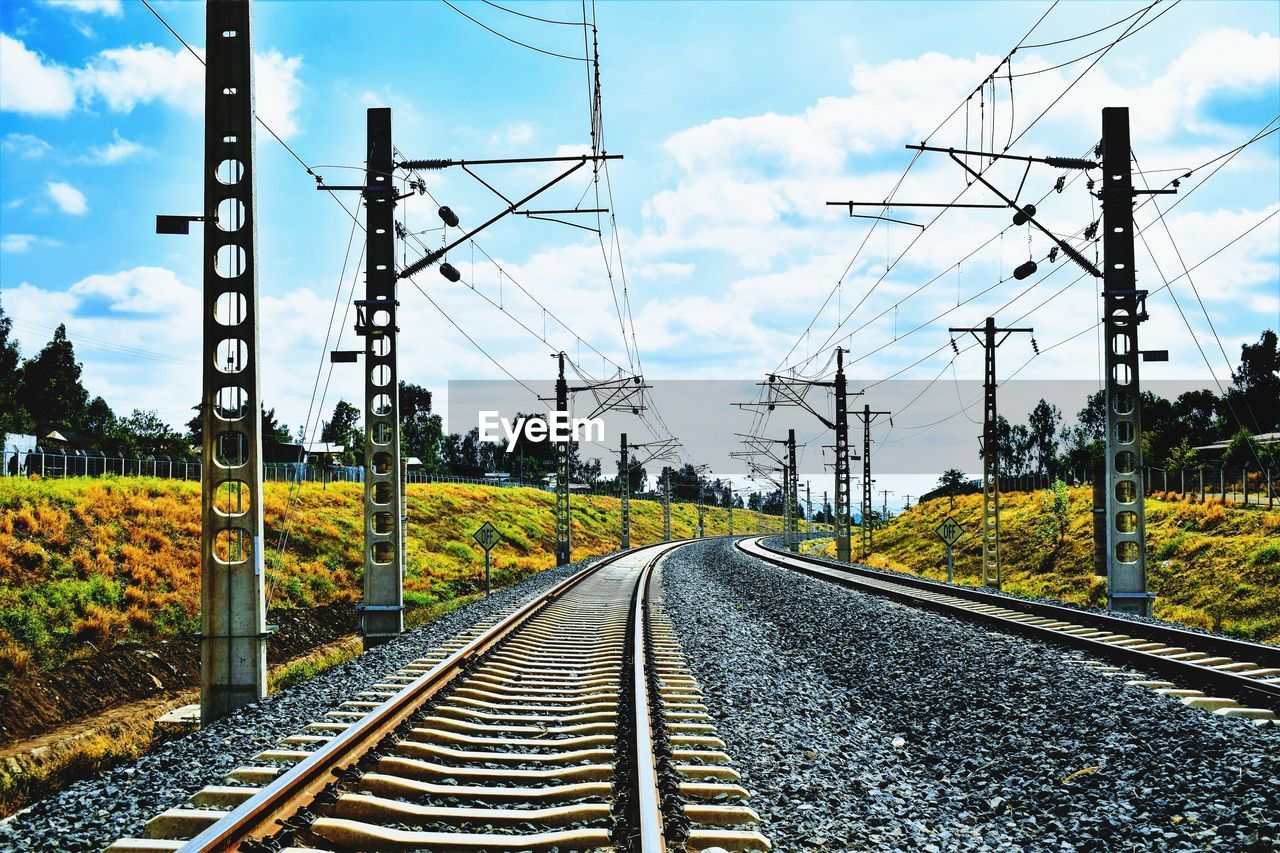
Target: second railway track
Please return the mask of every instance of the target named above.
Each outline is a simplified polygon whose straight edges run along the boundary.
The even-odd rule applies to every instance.
[[[433,655],[402,668],[227,776],[149,821],[145,837],[121,839],[108,848],[113,853],[152,851],[296,851],[301,850],[556,851],[769,850],[737,778],[662,612],[659,593],[651,595],[661,557],[679,544],[664,544],[625,552],[587,568],[501,619],[465,632]]]
[[[745,553],[787,569],[914,606],[922,607],[1093,654],[1103,671],[1124,674],[1115,664],[1161,675],[1163,681],[1134,675],[1129,682],[1224,716],[1239,717],[1265,726],[1280,722],[1280,648],[1161,624],[997,594],[980,589],[854,565],[841,565],[831,561],[783,551],[765,544],[763,536],[738,540],[737,547]]]

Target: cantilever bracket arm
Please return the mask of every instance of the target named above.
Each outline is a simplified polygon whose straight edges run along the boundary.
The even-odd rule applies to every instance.
[[[1033,216],[1022,210],[1022,215],[1026,216],[1027,220],[1046,236],[1062,249],[1064,254],[1096,278],[1103,278],[1103,273],[1076,249],[1040,224]],[[971,168],[953,153],[949,154],[953,161],[1004,201],[1010,209],[1019,210],[1016,201],[1011,199],[992,184],[979,172]]]
[[[449,250],[465,242],[494,223],[508,215],[517,211],[520,207],[568,177],[583,167],[592,158],[582,157],[568,169],[518,201],[511,203],[504,209],[480,225],[464,234],[445,246],[430,252],[418,260],[405,267],[397,273],[397,278],[402,279],[410,277],[438,261],[446,255]]]

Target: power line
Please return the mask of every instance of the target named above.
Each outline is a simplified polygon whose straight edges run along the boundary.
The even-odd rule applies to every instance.
[[[1017,78],[1032,76],[1063,68],[1076,63],[1110,49],[1120,42],[1136,35],[1148,26],[1154,23],[1181,0],[1176,0],[1173,4],[1154,18],[1138,27],[1124,33],[1112,43],[1105,45],[1087,53],[1051,66],[1021,73],[1010,76]],[[1139,10],[1136,14],[1145,13],[1146,10]]]
[[[522,18],[549,24],[578,27],[584,23],[580,21],[564,21],[539,17],[518,11],[498,4],[489,0],[482,0],[485,4],[497,9]]]
[[[441,0],[446,6],[492,34],[508,42],[535,52],[552,57],[573,61],[587,62],[588,58],[569,55],[543,49],[510,37],[487,25],[463,11],[448,0]]]

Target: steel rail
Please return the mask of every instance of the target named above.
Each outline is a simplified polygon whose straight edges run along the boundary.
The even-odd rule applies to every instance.
[[[1234,698],[1253,706],[1280,711],[1280,684],[1162,655],[995,614],[967,606],[970,602],[1092,629],[1148,639],[1172,647],[1192,649],[1238,661],[1256,661],[1261,669],[1280,669],[1280,648],[1056,605],[1032,601],[898,573],[882,571],[784,552],[763,543],[764,537],[749,537],[737,541],[739,550],[770,563],[840,585],[888,597],[902,603],[960,617],[1055,644],[1069,646],[1109,660],[1163,675],[1182,684],[1212,688],[1217,695]],[[956,601],[938,600],[939,595]]]
[[[281,823],[312,802],[317,794],[333,780],[336,773],[354,765],[372,748],[392,732],[425,702],[461,674],[469,662],[512,634],[532,617],[599,570],[626,556],[651,548],[671,547],[673,543],[662,542],[644,546],[607,557],[576,573],[513,612],[437,665],[302,761],[284,772],[263,789],[183,845],[180,853],[208,853],[237,850],[242,843],[276,833]],[[642,573],[646,579],[655,557]],[[664,849],[644,847],[645,852]],[[646,726],[648,704],[644,708]]]
[[[634,774],[638,797],[638,818],[641,853],[661,853],[666,850],[657,768],[654,758],[653,736],[650,716],[651,710],[648,686],[649,660],[646,632],[648,588],[654,565],[671,549],[666,549],[646,563],[637,581],[633,598],[631,635],[632,649],[632,678]]]

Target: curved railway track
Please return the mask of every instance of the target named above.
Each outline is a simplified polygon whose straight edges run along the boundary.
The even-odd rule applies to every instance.
[[[678,542],[625,551],[588,567],[504,617],[460,635],[429,657],[406,666],[228,775],[222,785],[208,787],[148,822],[145,838],[121,839],[107,848],[114,853],[149,851],[299,851],[303,850],[558,851],[769,850],[769,841],[752,826],[759,822],[718,738],[660,606],[659,562]]]
[[[1168,681],[1134,676],[1129,682],[1224,716],[1238,717],[1262,724],[1275,724],[1280,706],[1280,647],[1267,645],[1013,597],[899,573],[893,573],[786,552],[764,544],[764,536],[738,540],[739,550],[778,566],[861,591],[878,594],[913,606],[922,607],[1087,652],[1097,659],[1092,663],[1104,672],[1124,674],[1120,666],[1158,674]]]

